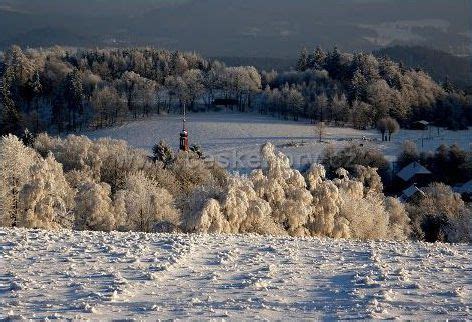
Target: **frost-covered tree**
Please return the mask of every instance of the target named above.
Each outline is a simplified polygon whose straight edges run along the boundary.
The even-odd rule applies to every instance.
[[[318,139],[319,143],[321,143],[323,142],[323,138],[326,133],[326,126],[325,122],[318,122],[315,126],[314,131],[315,129],[315,133]]]
[[[195,103],[203,94],[205,89],[204,84],[204,80],[203,75],[201,71],[197,69],[192,69],[185,72],[182,77],[185,88],[186,94],[190,105],[190,109],[194,107]]]
[[[425,196],[414,201],[408,205],[407,209],[412,219],[414,232],[417,238],[425,240],[429,242],[443,241],[448,242],[459,242],[470,241],[471,233],[469,230],[470,216],[470,211],[466,206],[460,195],[453,192],[450,187],[440,183],[434,183],[424,189]]]
[[[353,176],[341,167],[329,175],[336,179],[327,179],[326,170],[322,165],[314,164],[304,175],[290,166],[289,159],[269,143],[260,148],[264,166],[254,171],[247,177],[229,174],[217,166],[206,164],[192,152],[180,153],[165,169],[162,163],[150,160],[145,152],[129,148],[125,142],[107,139],[92,141],[84,137],[70,136],[64,139],[39,134],[33,146],[46,159],[41,159],[33,150],[23,145],[20,140],[12,136],[3,138],[0,145],[1,169],[2,224],[51,229],[72,226],[76,229],[109,231],[114,229],[140,231],[180,231],[199,233],[253,233],[270,235],[323,236],[338,238],[375,239],[405,239],[409,234],[409,221],[404,208],[397,200],[385,197],[382,191],[382,183],[375,169],[369,165],[350,165]],[[359,152],[361,160],[369,159]],[[450,211],[455,214],[460,207]]]
[[[197,155],[192,152],[180,152],[176,157],[174,161],[168,168],[174,175],[179,182],[183,193],[187,193],[199,186],[214,182],[214,179],[210,170],[203,161],[199,159]]]
[[[386,125],[388,133],[388,141],[392,141],[391,140],[392,135],[396,133],[400,130],[400,126],[396,120],[390,117],[389,116],[386,120]]]
[[[372,239],[376,240],[381,239],[388,239],[388,235],[389,215],[386,210],[383,203],[383,199],[381,195],[370,195],[364,198],[361,193],[359,194],[347,193],[343,192],[341,197],[342,201],[340,209],[340,217],[344,218],[348,224],[349,227],[347,237],[356,239],[367,240]]]
[[[416,143],[412,141],[406,140],[402,145],[402,151],[399,156],[397,160],[399,166],[402,167],[406,166],[412,162],[417,161],[420,159],[420,154],[417,147]]]
[[[358,165],[378,169],[381,174],[383,174],[387,172],[389,168],[389,162],[382,153],[375,149],[369,147],[352,144],[338,151],[333,145],[329,145],[323,152],[321,163],[325,166],[327,171],[330,176],[334,174],[338,169],[342,168],[354,173]]]
[[[223,74],[221,75],[223,87],[226,92],[237,99],[239,103],[239,108],[242,112],[251,105],[251,93],[260,91],[262,84],[261,77],[258,71],[253,67],[245,66],[247,67],[229,67],[225,69]]]
[[[223,196],[223,191],[212,185],[203,185],[195,189],[184,198],[181,199],[179,207],[182,209],[182,227],[184,231],[191,232],[218,233],[228,233],[230,232],[228,220],[223,215],[219,201]]]
[[[270,143],[263,146],[261,150],[261,156],[268,166],[261,170],[253,172],[251,178],[258,196],[268,202],[272,209],[271,216],[275,222],[286,230],[290,235],[306,235],[304,224],[305,226],[310,210],[310,205],[313,198],[306,187],[306,183],[300,172],[291,168],[289,160],[285,155],[275,152],[275,147]]]
[[[276,234],[279,230],[270,217],[271,212],[271,208],[268,202],[259,198],[255,190],[251,181],[245,178],[239,177],[234,177],[229,180],[226,192],[221,204],[225,218],[228,220],[231,233],[247,233]]]
[[[99,184],[91,182],[85,182],[79,188],[75,200],[76,204],[74,209],[75,217],[74,228],[80,230],[111,231],[115,229],[116,225],[115,211],[111,197],[111,188],[108,184],[104,183]]]
[[[385,58],[377,58],[370,54],[345,54],[336,49],[326,53],[318,47],[313,53],[306,50],[301,52],[297,70],[259,73],[253,66],[225,67],[222,63],[205,59],[194,53],[172,52],[166,50],[146,48],[71,50],[58,47],[22,50],[17,46],[13,46],[0,57],[1,99],[1,134],[13,133],[18,135],[27,127],[36,129],[48,126],[60,132],[66,129],[73,130],[84,125],[107,123],[97,97],[105,89],[115,90],[125,102],[109,105],[106,109],[117,109],[137,117],[140,113],[146,118],[156,105],[159,114],[161,97],[167,99],[167,112],[175,110],[183,104],[194,105],[202,96],[208,108],[216,97],[238,100],[239,109],[246,112],[255,102],[287,118],[287,111],[296,117],[303,116],[324,121],[351,122],[356,128],[369,128],[382,118],[391,116],[405,124],[418,119],[439,120],[441,124],[455,128],[463,128],[471,124],[470,109],[470,95],[453,90],[449,84],[443,88],[422,71],[406,68]],[[282,93],[286,84],[293,93],[289,101]],[[262,87],[270,88],[270,93],[256,97]],[[327,105],[320,110],[320,100]],[[126,101],[128,109],[121,109]]]
[[[300,53],[299,56],[296,67],[297,71],[303,72],[304,71],[308,68],[309,64],[309,57],[308,53],[307,48],[303,48]]]
[[[4,136],[0,140],[0,225],[5,226],[18,226],[20,206],[20,193],[24,186],[30,179],[30,168],[39,159],[34,150],[25,146],[15,135]]]
[[[343,95],[335,95],[331,102],[329,109],[330,111],[330,118],[334,120],[336,125],[340,122],[344,123],[348,121],[349,119],[349,112],[350,114],[349,107],[350,107],[345,94],[341,94]]]
[[[19,208],[18,225],[22,227],[33,228],[53,229],[64,228],[72,228],[74,220],[73,213],[75,192],[69,185],[64,176],[62,167],[51,154],[45,159],[38,160],[35,164],[30,167],[29,176],[28,180],[21,190],[19,198]]]
[[[398,199],[389,197],[385,201],[385,205],[386,209],[389,214],[389,223],[388,234],[392,239],[399,240],[405,240],[409,238],[412,232],[410,223],[411,221],[404,205]]]
[[[364,195],[367,196],[371,194],[378,194],[382,193],[383,189],[383,184],[380,176],[379,176],[376,168],[369,167],[369,166],[365,167],[361,165],[356,165],[354,168],[355,175],[355,179],[360,182],[361,182],[364,190]]]
[[[72,170],[83,171],[87,173],[91,173],[95,182],[105,182],[109,184],[114,192],[121,188],[127,175],[141,170],[154,169],[155,165],[150,161],[146,152],[136,149],[130,148],[126,142],[121,140],[103,139],[93,141],[84,136],[77,136],[71,135],[64,139],[51,137],[45,134],[40,134],[36,140],[35,145],[36,150],[44,156],[51,152],[59,162],[63,164],[65,172],[68,172]]]
[[[98,127],[108,126],[114,124],[118,121],[122,120],[127,111],[125,102],[114,87],[105,87],[100,90],[94,91],[91,98],[92,106],[94,110],[95,119],[93,124]]]
[[[124,189],[117,192],[114,203],[115,209],[119,224],[123,229],[134,231],[153,232],[157,224],[162,223],[167,223],[177,227],[180,222],[180,214],[174,205],[174,200],[171,194],[164,189],[158,187],[156,183],[149,179],[142,173],[138,173],[127,176]]]
[[[185,231],[193,232],[216,233],[256,233],[268,235],[280,235],[286,233],[280,226],[276,224],[270,216],[271,210],[270,206],[268,202],[258,197],[254,190],[252,182],[248,179],[237,176],[229,179],[228,185],[222,190],[214,186],[210,186],[198,188],[187,198],[185,198],[183,209],[183,226]]]
[[[338,187],[332,182],[326,179],[326,172],[323,166],[318,164],[314,164],[305,175],[310,191],[313,196],[312,211],[308,218],[307,224],[307,228],[311,235],[326,236],[341,238],[347,238],[349,235],[347,224],[339,221],[338,215],[340,210],[341,198]]]
[[[382,141],[386,141],[386,135],[385,135],[387,131],[387,122],[386,118],[381,118],[383,119],[378,120],[377,125],[377,130],[381,133],[382,137]]]

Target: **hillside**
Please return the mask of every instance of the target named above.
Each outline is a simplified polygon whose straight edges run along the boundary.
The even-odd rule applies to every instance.
[[[439,244],[336,241],[327,239],[302,239],[247,236],[171,235],[133,233],[102,233],[61,231],[57,232],[0,229],[0,256],[2,263],[0,282],[0,318],[121,319],[292,319],[443,319],[470,320],[472,255],[470,245],[451,245]]]

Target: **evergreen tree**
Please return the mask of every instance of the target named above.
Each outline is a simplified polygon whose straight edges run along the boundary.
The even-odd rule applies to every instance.
[[[315,50],[313,56],[313,68],[317,69],[321,69],[325,68],[326,61],[327,55],[322,49],[322,48],[318,46]]]
[[[30,106],[33,101],[39,97],[42,91],[42,87],[38,70],[35,70],[34,74],[32,79],[28,80],[26,88],[27,97],[28,105],[28,111],[30,108]],[[36,102],[35,107],[35,132],[37,133],[39,130],[39,106],[38,102]]]
[[[308,67],[308,52],[306,48],[303,48],[300,53],[296,68],[298,72],[299,71],[302,72],[306,70]]]
[[[1,127],[0,134],[21,134],[21,121],[22,117],[17,105],[16,105],[11,93],[11,87],[13,86],[14,78],[14,71],[12,67],[7,67],[0,84],[1,96],[1,124],[0,122]]]
[[[194,144],[190,146],[190,151],[194,153],[200,159],[204,159],[204,155],[202,150],[200,146]]]
[[[326,59],[326,63],[325,68],[329,73],[330,77],[334,78],[335,79],[339,79],[342,74],[341,58],[341,54],[337,47],[335,47],[333,51],[329,53]]]
[[[456,89],[454,85],[450,80],[449,77],[446,77],[446,79],[442,85],[442,87],[446,92],[451,94],[456,92]]]
[[[69,127],[74,130],[77,128],[77,117],[83,113],[83,88],[82,79],[80,73],[78,69],[74,69],[71,73],[69,73],[65,80],[64,89],[64,97],[67,104],[68,109],[69,113]]]
[[[174,159],[174,154],[172,150],[169,145],[167,145],[165,141],[161,140],[160,142],[153,147],[153,160],[155,161],[159,161],[163,163],[165,168],[171,164]]]

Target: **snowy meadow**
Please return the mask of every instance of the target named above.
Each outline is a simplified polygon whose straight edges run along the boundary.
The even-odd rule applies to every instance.
[[[232,171],[246,172],[261,166],[260,153],[260,147],[267,142],[273,143],[277,149],[289,157],[292,165],[298,168],[317,162],[327,145],[333,145],[336,149],[340,149],[352,143],[362,144],[378,150],[384,154],[388,160],[394,160],[400,152],[404,141],[409,140],[416,143],[421,152],[433,151],[443,144],[448,145],[456,144],[467,151],[472,151],[472,130],[452,131],[434,128],[430,131],[402,130],[393,136],[392,142],[382,142],[380,134],[377,130],[360,130],[347,127],[327,127],[320,144],[315,127],[309,120],[290,121],[256,113],[228,112],[193,113],[188,116],[187,121],[191,144],[200,145],[206,156]],[[109,138],[126,141],[131,146],[151,152],[153,146],[162,139],[176,150],[179,145],[178,131],[181,127],[182,118],[178,115],[160,115],[148,119],[130,122],[120,126],[84,132],[83,134],[92,139]]]
[[[304,319],[412,319],[469,320],[471,316],[472,285],[470,277],[472,270],[471,245],[459,245],[391,242],[366,242],[312,238],[279,238],[250,235],[199,235],[52,231],[13,229],[0,229],[0,319],[91,319],[95,320],[126,319],[207,319],[223,320]]]

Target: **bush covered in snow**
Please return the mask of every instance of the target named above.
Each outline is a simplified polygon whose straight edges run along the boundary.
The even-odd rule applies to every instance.
[[[119,191],[115,195],[115,215],[120,218],[118,226],[127,229],[135,231],[152,232],[158,223],[168,223],[177,226],[179,222],[180,213],[174,206],[174,200],[172,195],[166,190],[160,187],[151,179],[147,178],[143,172],[139,172],[135,174],[129,175],[125,181],[124,189]]]
[[[471,240],[471,236],[470,225],[472,217],[471,209],[467,207],[459,194],[453,192],[451,188],[441,183],[434,183],[424,189],[425,196],[416,200],[408,205],[408,211],[412,219],[414,232],[419,239],[423,239],[430,242],[442,241],[447,242],[466,242]]]
[[[115,209],[114,209],[111,197],[111,189],[109,185],[105,183],[86,182],[79,187],[76,198],[75,217],[75,229],[86,230],[111,231],[116,227]]]
[[[363,239],[407,239],[409,232],[409,221],[408,216],[401,203],[383,195],[380,179],[374,168],[362,168],[357,175],[350,177],[348,172],[342,169],[338,171],[339,177],[333,181],[326,179],[326,172],[323,166],[315,164],[304,175],[290,167],[286,156],[276,152],[272,144],[266,144],[262,149],[261,153],[268,166],[263,169],[255,170],[248,178],[232,177],[226,187],[221,191],[206,189],[199,190],[191,196],[183,212],[183,226],[186,230],[225,233],[235,233],[254,232],[266,234],[285,234],[293,236],[322,236]]]
[[[335,173],[338,169],[343,168],[349,171],[354,171],[356,166],[360,165],[366,167],[370,167],[378,169],[379,173],[383,176],[383,174],[387,173],[390,165],[388,161],[382,153],[378,150],[361,145],[352,144],[338,151],[331,145],[325,149],[322,156],[321,163],[325,166],[329,176]]]
[[[413,230],[416,237],[431,240],[463,241],[467,239],[470,212],[460,198],[442,185],[431,186],[426,192],[427,197],[408,207],[412,222],[404,205],[396,199],[384,195],[382,182],[375,168],[368,165],[352,165],[349,171],[340,167],[328,178],[324,165],[314,164],[303,173],[290,167],[289,160],[269,143],[262,147],[263,168],[255,170],[249,176],[232,175],[215,165],[205,162],[193,152],[178,153],[164,163],[147,156],[145,152],[128,147],[126,142],[107,139],[92,141],[85,137],[70,136],[64,139],[40,135],[34,143],[34,149],[27,147],[15,136],[3,137],[0,141],[0,213],[1,225],[49,229],[67,228],[82,230],[164,232],[181,231],[191,233],[221,233],[225,234],[252,233],[269,235],[324,236],[335,238],[402,240],[409,238]]]

